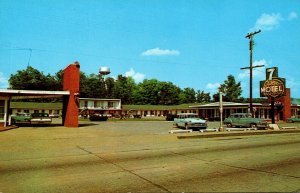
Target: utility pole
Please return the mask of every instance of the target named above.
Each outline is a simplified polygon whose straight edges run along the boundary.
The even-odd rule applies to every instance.
[[[252,70],[254,68],[262,67],[265,65],[262,65],[252,66],[252,55],[254,42],[253,39],[254,35],[255,35],[261,32],[261,30],[257,30],[259,31],[252,32],[247,34],[245,38],[247,38],[251,41],[249,41],[250,59],[250,66],[248,67],[241,68],[241,70],[248,69],[250,70],[250,97],[249,101],[250,105],[250,112],[253,117],[253,110],[252,97],[253,99],[252,94],[252,81],[253,77]]]

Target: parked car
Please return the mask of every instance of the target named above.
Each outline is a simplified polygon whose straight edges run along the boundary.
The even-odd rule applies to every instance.
[[[252,118],[251,114],[245,113],[235,113],[233,114],[232,114],[227,118],[224,120],[224,124],[226,124],[228,128],[229,127],[235,127],[233,126],[240,127],[249,127],[253,128],[264,129],[268,127],[268,124],[266,120],[258,118]]]
[[[90,121],[107,121],[108,120],[108,116],[103,114],[94,114],[89,116]]]
[[[182,127],[186,129],[198,129],[198,130],[202,129],[206,129],[207,127],[207,121],[202,119],[200,119],[198,115],[194,113],[180,113],[182,114],[178,114],[176,118],[174,118],[174,125],[177,127]]]
[[[51,124],[52,120],[50,116],[49,118],[49,114],[45,113],[35,113],[31,114],[27,113],[18,113],[14,115],[13,114],[11,120],[12,124],[18,124],[16,125],[25,124]]]
[[[49,115],[48,113],[35,113],[31,114],[31,124],[51,124],[52,120],[52,119]]]
[[[58,118],[62,116],[59,114],[49,114],[49,117],[54,118]]]
[[[166,117],[166,121],[174,121],[174,120],[177,116],[178,115],[172,114],[167,114]]]
[[[31,121],[31,115],[28,113],[16,113],[16,114],[11,116],[11,122],[13,125],[18,124],[29,124],[31,123],[30,119]]]
[[[287,122],[295,123],[293,122],[300,122],[300,115],[297,115],[291,118],[289,118],[288,117]]]

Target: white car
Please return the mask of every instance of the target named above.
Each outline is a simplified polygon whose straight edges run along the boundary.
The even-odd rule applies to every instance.
[[[178,116],[175,118],[174,119],[174,125],[177,127],[182,127],[186,129],[206,129],[207,127],[207,121],[200,118],[199,117],[197,114],[193,113],[181,113],[176,115]]]

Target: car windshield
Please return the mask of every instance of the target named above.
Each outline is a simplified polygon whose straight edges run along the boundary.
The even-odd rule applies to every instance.
[[[187,118],[198,118],[198,115],[188,115]]]

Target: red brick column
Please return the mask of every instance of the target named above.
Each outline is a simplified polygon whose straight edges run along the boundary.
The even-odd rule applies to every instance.
[[[71,64],[64,70],[63,83],[63,90],[65,90],[70,91],[70,95],[63,98],[63,125],[66,127],[78,127],[78,118],[79,98],[80,86],[79,82],[80,78],[80,65],[78,64]]]
[[[281,97],[276,101],[280,101],[284,106],[282,112],[283,110],[283,121],[286,121],[286,119],[291,117],[291,103],[290,92],[290,88],[286,88],[286,95],[282,97]]]

